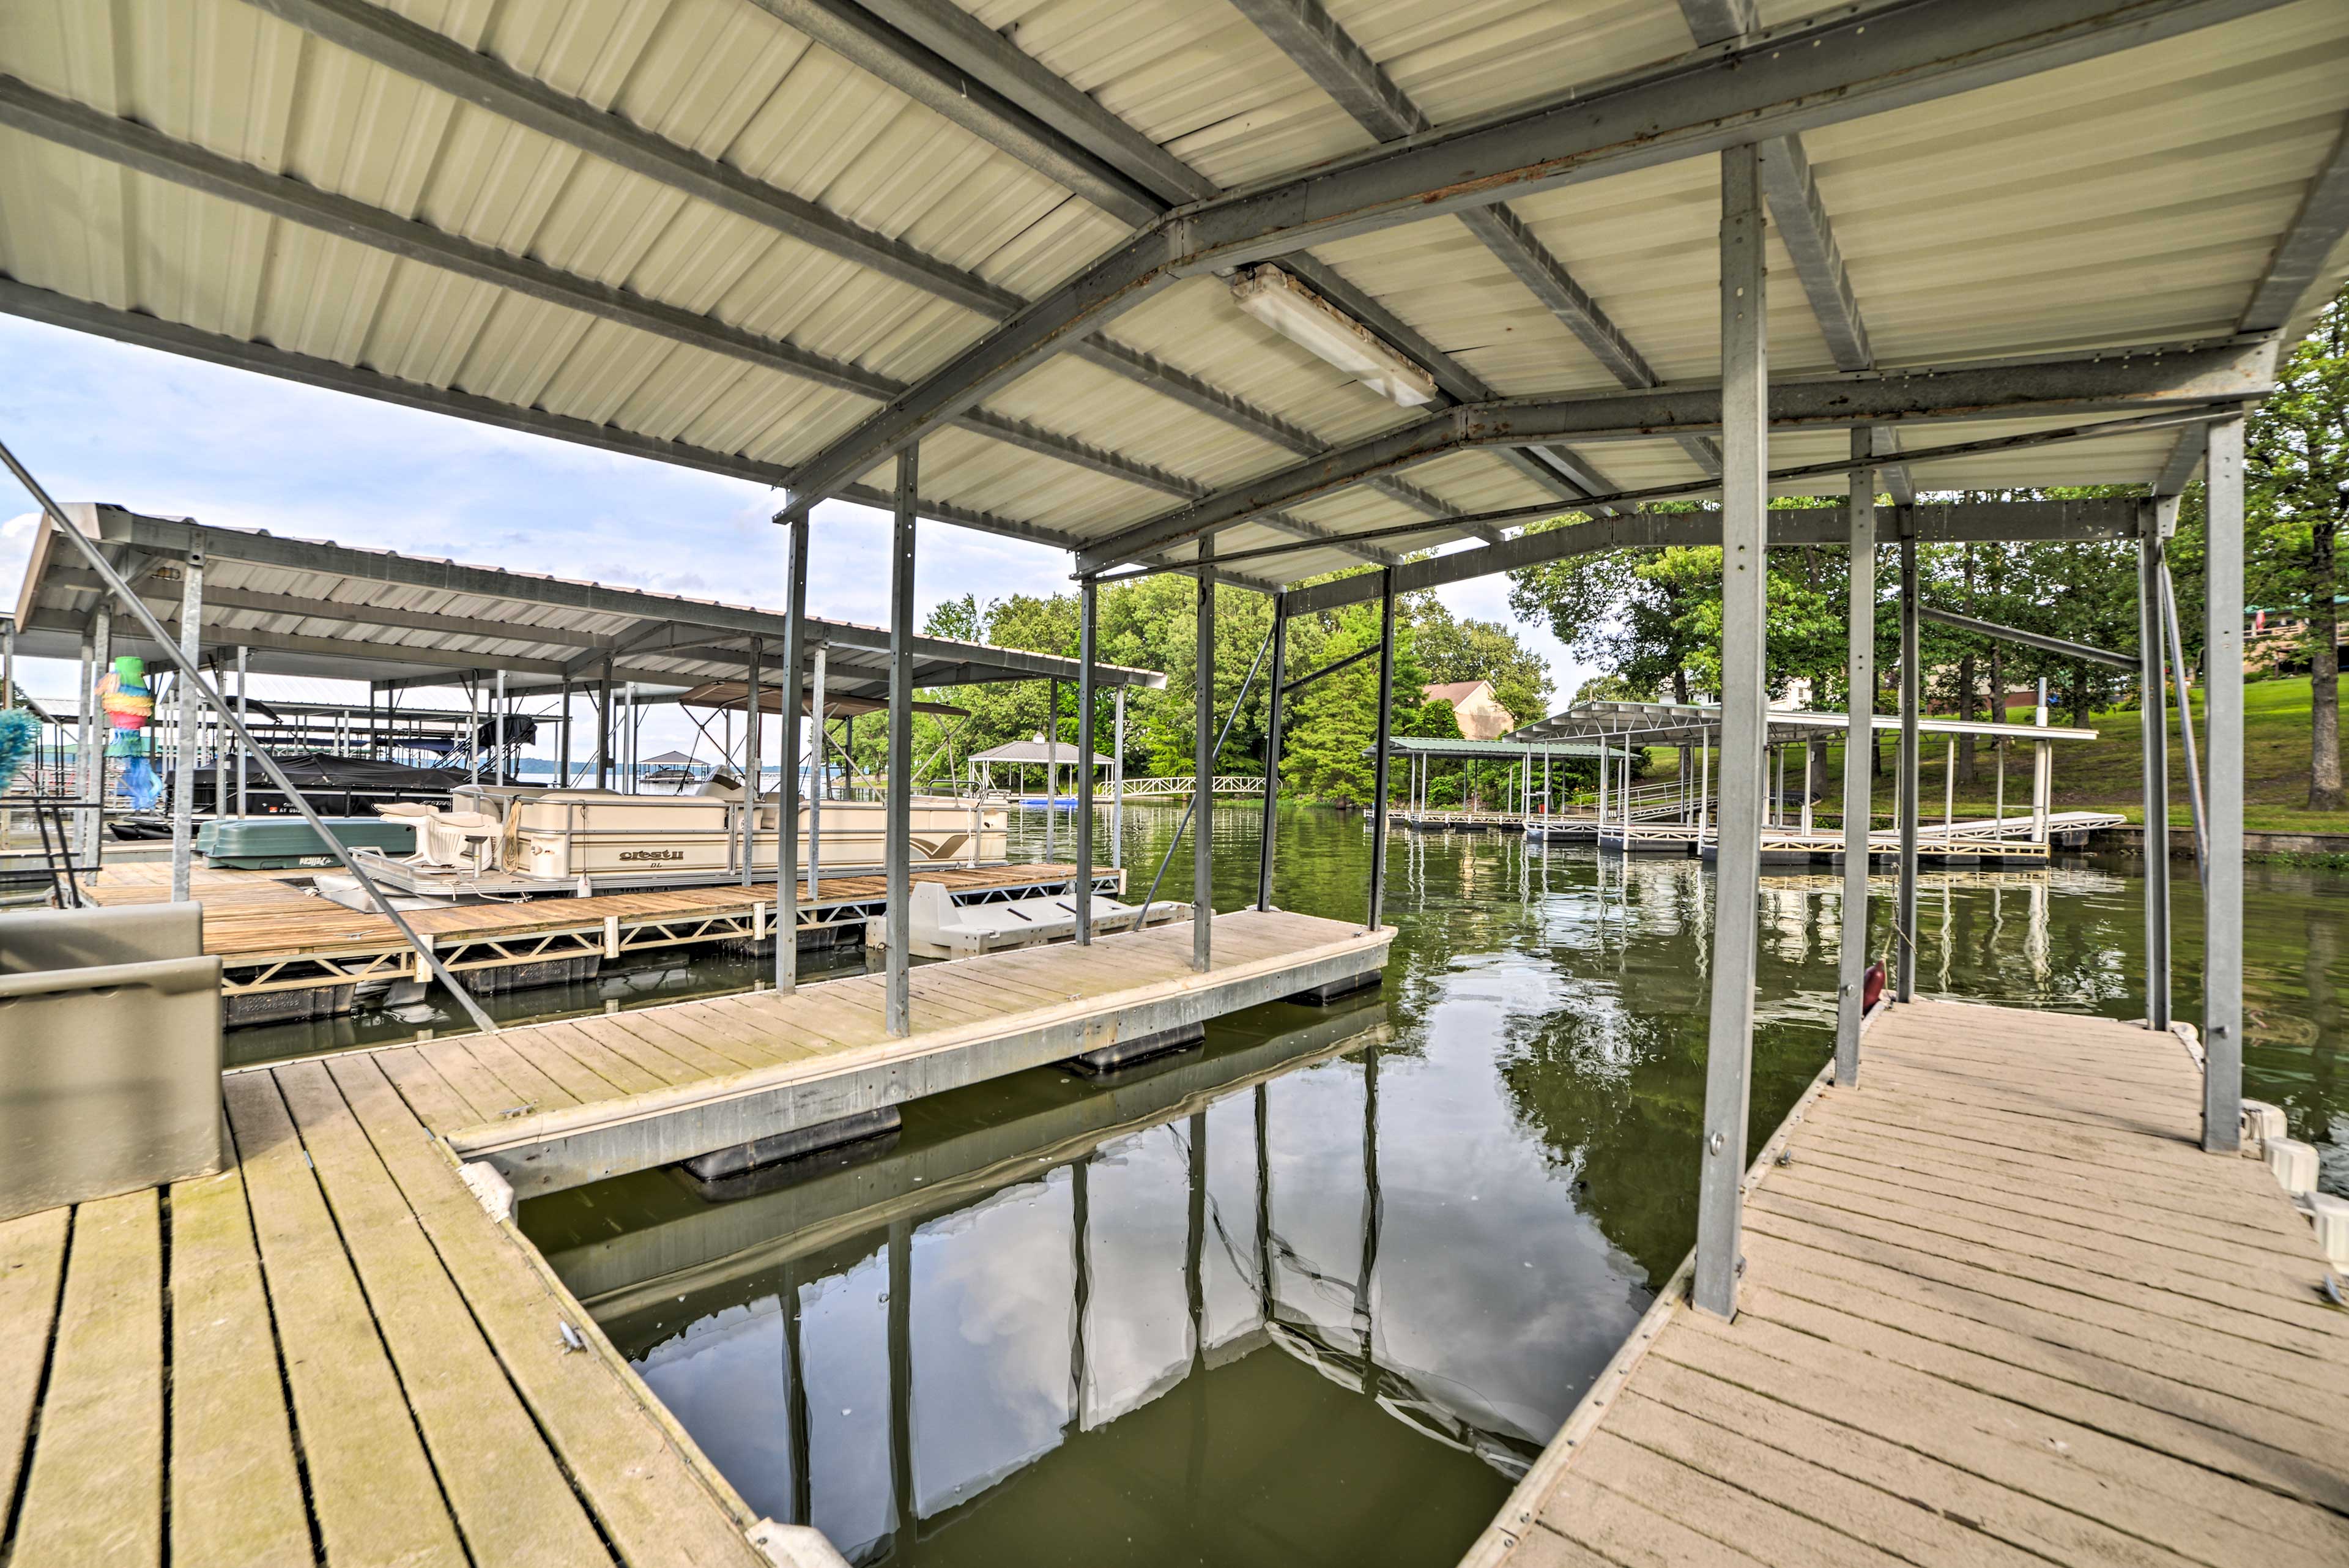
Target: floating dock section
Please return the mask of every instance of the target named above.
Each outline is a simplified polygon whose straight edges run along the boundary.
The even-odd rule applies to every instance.
[[[1868,1030],[1858,1086],[1814,1085],[1747,1175],[1740,1307],[1727,1323],[1686,1306],[1687,1267],[1676,1276],[1465,1560],[1467,1566],[1672,1563],[1737,1564],[2344,1562],[2349,1559],[2349,1448],[2340,1418],[2349,1390],[2349,1315],[2327,1298],[2328,1265],[2304,1220],[2260,1161],[2201,1152],[2201,1073],[2179,1035],[2104,1021],[1941,1002],[1896,1007]]]

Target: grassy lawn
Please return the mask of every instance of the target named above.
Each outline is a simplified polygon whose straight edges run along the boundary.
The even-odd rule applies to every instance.
[[[2349,814],[2306,811],[2311,683],[2303,677],[2252,682],[2245,687],[2246,829],[2278,832],[2349,832]],[[2095,713],[2089,725],[2100,732],[2094,742],[2058,742],[2054,744],[2054,805],[2057,810],[2104,810],[2142,822],[2140,714],[2134,708]],[[1995,797],[1995,750],[1985,742],[1978,750],[1978,778],[1956,789],[1958,817],[1989,816]],[[1923,815],[1938,820],[1944,802],[1947,738],[1928,737],[1920,767]],[[2007,760],[2006,809],[2009,815],[2028,812],[2032,760],[2028,747],[2013,747]],[[2190,823],[2184,763],[2172,712],[2170,742],[2170,820],[2180,826]],[[1841,746],[1836,746],[1814,785],[1826,801],[1840,801]],[[1874,790],[1877,812],[1889,819],[1893,807],[1892,773],[1894,746],[1888,741],[1883,749],[1887,771]],[[1651,778],[1670,776],[1672,753],[1668,747],[1652,749]],[[1787,789],[1799,787],[1801,753],[1787,752]],[[2198,742],[2207,735],[2199,690],[2191,693]],[[2015,709],[2007,722],[2028,723],[2029,709]],[[2069,724],[2068,715],[2055,713],[2050,723]]]

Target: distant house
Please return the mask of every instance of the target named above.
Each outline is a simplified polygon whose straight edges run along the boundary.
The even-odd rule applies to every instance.
[[[1516,718],[1498,701],[1489,680],[1477,680],[1423,686],[1423,701],[1444,701],[1452,708],[1463,738],[1477,741],[1494,740],[1517,727]]]

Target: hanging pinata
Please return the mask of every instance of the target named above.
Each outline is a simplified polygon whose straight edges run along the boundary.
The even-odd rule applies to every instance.
[[[116,790],[137,810],[150,810],[160,799],[161,786],[150,760],[150,739],[147,732],[152,720],[155,701],[144,680],[143,659],[123,655],[113,659],[110,672],[99,682],[99,702],[110,729],[105,756],[123,762]]]

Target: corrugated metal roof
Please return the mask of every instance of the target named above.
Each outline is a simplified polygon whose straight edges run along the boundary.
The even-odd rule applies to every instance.
[[[764,639],[762,664],[771,671],[787,626],[782,614],[755,607],[270,535],[74,503],[67,509],[86,535],[105,544],[117,569],[171,630],[182,611],[186,560],[202,551],[202,640],[208,648],[246,647],[251,670],[418,684],[508,670],[510,692],[596,680],[609,663],[613,679],[686,687],[743,679],[753,639]],[[107,590],[46,519],[33,542],[16,613],[19,650],[29,657],[77,658],[82,628]],[[938,638],[914,639],[916,684],[936,687],[1016,679],[1077,679],[1077,660]],[[828,691],[843,697],[886,693],[890,634],[884,628],[809,617],[805,636],[829,651]],[[1158,672],[1099,663],[1095,680],[1109,686],[1164,686]],[[127,615],[114,618],[115,652],[158,656]]]
[[[554,0],[397,0],[385,14],[893,244],[925,267],[965,275],[993,305],[856,259],[368,58],[243,0],[24,0],[0,9],[0,70],[52,97],[609,291],[618,303],[591,309],[283,215],[16,129],[0,130],[0,274],[51,296],[132,315],[81,322],[136,337],[140,316],[214,335],[194,349],[230,358],[261,345],[430,392],[470,393],[523,418],[585,421],[602,441],[683,442],[687,458],[775,482],[986,335],[1001,314],[1069,279],[1128,237],[1129,223],[744,0],[656,0],[587,7]],[[2112,347],[2230,332],[2349,118],[2349,7],[2302,0],[2089,61],[1806,131],[1802,141],[1880,366]],[[921,494],[941,514],[1063,542],[1104,540],[1184,502],[1415,419],[1238,312],[1217,277],[1172,285],[1117,319],[1107,335],[1246,406],[1217,417],[1154,384],[1067,354],[997,389],[981,407],[1028,430],[947,429],[923,442]],[[1185,192],[1286,178],[1373,146],[1373,136],[1240,12],[1207,0],[975,0],[968,14],[1121,125],[1075,140],[1123,169],[1118,135],[1186,165]],[[1330,18],[1439,128],[1511,110],[1685,53],[1692,42],[1674,0],[1333,0]],[[1512,200],[1509,210],[1666,383],[1717,377],[1717,168],[1703,157]],[[1605,390],[1619,381],[1460,219],[1444,215],[1318,246],[1314,256],[1499,395]],[[2165,432],[1917,467],[1923,485],[2143,482],[2160,470],[2177,438]],[[1512,462],[1486,452],[1442,456],[1402,476],[1455,511],[1539,504],[1548,493]],[[1774,372],[1819,371],[1834,362],[1784,245],[1772,239],[1769,324]],[[1702,483],[1705,469],[1680,441],[1599,443],[1582,454],[1623,487]],[[1295,509],[1295,520],[1344,532],[1393,527],[1430,513],[1365,484]],[[1265,569],[1282,580],[1361,564],[1364,553],[1307,542]],[[1833,460],[1840,436],[1774,436],[1774,464]],[[664,306],[739,338],[654,329],[647,307]],[[2349,273],[2349,244],[2335,244],[2302,314]],[[829,364],[823,374],[779,369],[759,341]],[[1816,0],[1767,0],[1774,26],[1818,9]],[[1289,536],[1254,526],[1227,535],[1233,551]],[[1464,536],[1436,521],[1401,549]]]

